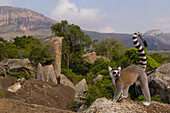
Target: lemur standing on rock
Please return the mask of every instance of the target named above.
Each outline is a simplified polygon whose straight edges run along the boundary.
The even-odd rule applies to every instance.
[[[142,91],[147,101],[146,102],[142,102],[143,104],[144,105],[149,106],[151,102],[150,96],[150,92],[149,90],[147,76],[145,72],[146,68],[146,63],[147,63],[146,59],[146,55],[144,50],[142,46],[139,42],[137,38],[139,36],[143,43],[146,48],[147,44],[144,38],[141,33],[138,32],[133,34],[133,43],[138,50],[140,58],[140,62],[139,65],[133,65],[129,66],[122,70],[121,71],[121,67],[117,68],[111,68],[109,65],[109,71],[112,81],[113,84],[116,88],[116,90],[113,101],[117,101],[121,95],[121,93],[125,94],[121,97],[121,99],[126,98],[128,97],[128,93],[129,87],[135,83],[138,80],[140,83]]]

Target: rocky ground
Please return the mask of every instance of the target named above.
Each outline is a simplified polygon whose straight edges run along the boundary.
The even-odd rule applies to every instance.
[[[114,102],[105,98],[99,98],[86,110],[82,113],[169,113],[170,111],[170,105],[156,102],[152,102],[150,106],[143,106],[141,102],[138,102],[126,99],[120,102]],[[74,112],[67,110],[58,109],[54,108],[47,107],[40,105],[34,104],[30,104],[19,101],[18,100],[8,99],[2,98],[4,99],[0,99],[0,113],[74,113]]]
[[[157,102],[152,102],[150,106],[142,106],[144,105],[140,102],[130,100],[126,99],[125,99],[120,102],[114,102],[105,98],[98,98],[87,110],[82,113],[169,113],[170,111],[170,106],[169,104],[165,104]]]
[[[43,82],[39,80],[31,79],[32,80],[27,80],[23,82],[21,88],[16,91],[13,91],[9,90],[9,87],[2,87],[2,89],[0,91],[0,97],[3,98],[13,99],[21,101],[25,103],[31,104],[42,105],[42,106],[66,110],[71,109],[72,103],[74,102],[75,90],[70,87],[62,85],[63,84],[56,84],[49,82]],[[3,86],[8,86],[9,83],[14,81],[14,77],[5,77],[5,80],[4,78],[0,79],[0,85],[2,81],[4,83]],[[1,106],[2,104],[2,102],[0,102]],[[4,82],[7,81],[8,79],[8,82]]]
[[[7,99],[3,98],[4,99],[0,99],[0,113],[74,113],[74,112],[66,110],[57,109],[55,108],[45,107],[41,105],[33,104],[29,104],[16,100],[11,99]]]

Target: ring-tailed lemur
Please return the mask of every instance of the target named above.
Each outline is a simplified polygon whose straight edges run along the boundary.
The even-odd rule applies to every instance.
[[[116,88],[116,90],[113,101],[117,101],[121,95],[122,92],[125,95],[120,99],[127,98],[128,96],[128,91],[130,86],[134,84],[137,80],[139,80],[142,90],[143,93],[147,101],[148,102],[143,102],[144,105],[149,106],[151,101],[150,97],[150,93],[148,85],[147,75],[145,74],[146,64],[146,56],[145,51],[144,51],[142,46],[138,41],[137,37],[139,36],[146,47],[147,45],[147,44],[144,38],[141,33],[138,32],[133,34],[133,42],[135,46],[138,50],[140,58],[140,65],[133,65],[129,66],[122,70],[121,71],[121,67],[117,68],[111,68],[109,65],[109,71],[112,81],[113,84]]]

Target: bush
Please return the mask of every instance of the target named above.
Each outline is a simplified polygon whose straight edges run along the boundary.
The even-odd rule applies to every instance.
[[[108,76],[109,74],[108,70],[108,66],[115,67],[115,63],[114,62],[110,62],[105,60],[102,58],[98,58],[98,60],[97,58],[93,64],[92,63],[91,69],[90,69],[87,77],[85,77],[88,84],[93,84],[93,80],[96,76],[100,74],[104,76]]]
[[[169,58],[170,60],[170,57],[165,57],[159,54],[159,53],[156,53],[149,55],[157,62],[161,64],[162,64],[168,60]]]
[[[160,96],[161,95],[156,95],[152,97],[151,96],[151,101],[155,101],[162,102]],[[139,97],[133,100],[137,101],[146,101],[145,97],[143,96],[145,95],[141,95],[139,96],[137,96]]]
[[[29,79],[33,77],[33,75],[22,72],[11,72],[6,76],[19,78],[24,78],[28,80]]]
[[[102,79],[104,80],[97,81],[97,83],[93,85],[90,86],[86,93],[86,100],[85,104],[88,106],[89,106],[98,98],[105,97],[109,99],[113,99],[114,94],[115,90],[114,86],[112,85],[111,80],[106,79]]]
[[[47,65],[51,63],[54,59],[54,57],[52,57],[47,48],[47,46],[43,47],[40,47],[39,46],[32,48],[32,49],[28,57],[30,59],[34,66],[37,66],[39,62],[40,63],[43,65]]]
[[[147,66],[146,71],[149,71],[154,69],[160,66],[161,64],[156,62],[152,57],[148,56],[147,57]]]
[[[0,92],[0,98],[4,98],[4,93],[1,89]]]
[[[104,58],[100,58],[96,59],[94,63],[93,63],[89,72],[91,75],[95,75],[100,74],[98,73],[102,71],[102,74],[104,71],[105,75],[107,73],[108,75],[107,71],[108,73],[108,66],[115,67],[115,63],[113,61],[112,63],[103,59]]]
[[[136,48],[129,48],[131,49],[127,49],[125,52],[125,56],[128,63],[129,61],[127,60],[130,60],[130,65],[139,65],[139,54]],[[153,58],[149,56],[148,51],[147,53],[146,49],[144,49],[146,54],[147,60],[147,67],[146,71],[149,71],[154,69],[160,66],[160,64],[156,62]]]

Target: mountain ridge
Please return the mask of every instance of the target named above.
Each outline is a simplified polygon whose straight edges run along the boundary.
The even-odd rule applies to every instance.
[[[165,33],[161,32],[161,33],[156,35],[156,37],[154,37],[151,35],[146,35],[145,33],[143,34],[145,38],[149,45],[147,49],[150,50],[170,50],[170,33]],[[132,34],[114,33],[102,33],[96,32],[92,31],[94,32],[88,31],[84,31],[85,33],[90,35],[90,36],[93,40],[95,39],[99,40],[99,42],[106,38],[114,38],[123,43],[129,48],[131,47],[135,47],[134,46],[132,42]]]
[[[21,8],[8,6],[0,6],[0,37],[4,37],[4,39],[9,40],[13,37],[27,35],[32,36],[38,38],[44,38],[52,35],[51,31],[50,26],[57,23],[58,22],[54,20],[47,17],[42,14],[25,8]],[[150,30],[145,33],[144,34],[145,37],[149,45],[148,50],[170,50],[170,33],[164,33],[160,30],[158,29],[154,30]],[[124,33],[101,33],[93,31],[88,31],[82,30],[87,34],[89,34],[92,39],[92,40],[97,39],[100,41],[105,38],[115,38],[119,41],[125,44],[128,48],[133,46],[132,39],[131,41],[132,34]]]

